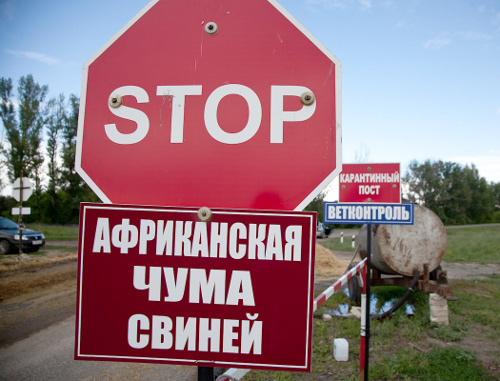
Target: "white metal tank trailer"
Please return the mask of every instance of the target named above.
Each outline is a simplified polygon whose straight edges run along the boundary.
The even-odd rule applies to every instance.
[[[451,286],[447,284],[446,272],[442,270],[440,264],[445,254],[447,245],[447,236],[443,223],[435,213],[424,207],[415,204],[414,213],[414,225],[371,225],[371,236],[372,270],[371,285],[375,286],[384,285],[394,285],[408,288],[413,290],[418,289],[425,293],[434,293],[449,300],[457,300],[453,297]],[[363,225],[360,231],[357,240],[361,257],[365,259],[367,251],[367,225]]]

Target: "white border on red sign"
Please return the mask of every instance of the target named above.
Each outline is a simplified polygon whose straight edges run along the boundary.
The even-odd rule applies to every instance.
[[[342,170],[342,115],[341,92],[341,61],[336,57],[297,20],[284,8],[275,0],[266,0],[272,5],[281,13],[315,45],[319,49],[332,61],[335,68],[335,108],[336,112],[335,116],[336,124],[336,169],[320,183],[294,210],[301,211],[324,189],[339,175]],[[82,148],[85,113],[88,72],[89,67],[94,61],[138,20],[155,5],[160,1],[158,0],[152,0],[122,28],[95,53],[84,63],[83,67],[79,114],[77,134],[77,138],[75,158],[75,170],[103,202],[108,203],[113,203],[104,193],[84,170],[81,165]]]
[[[295,209],[297,211],[303,210],[308,204],[340,174],[342,170],[342,121],[341,100],[341,61],[336,57],[318,40],[297,20],[284,8],[275,0],[267,0],[279,11],[319,49],[335,64],[335,107],[336,113],[335,117],[336,123],[336,169],[315,188]]]
[[[83,134],[85,111],[88,74],[88,69],[92,62],[98,57],[107,49],[138,20],[157,3],[160,1],[158,0],[152,0],[109,40],[95,53],[85,62],[83,66],[81,91],[77,134],[77,140],[75,156],[75,170],[103,202],[107,203],[111,203],[111,201],[101,190],[84,170],[81,165],[81,158],[83,139]]]
[[[77,322],[77,333],[78,339],[75,345],[75,351],[78,357],[83,357],[109,359],[144,360],[157,362],[176,363],[180,363],[184,362],[188,365],[192,365],[203,366],[204,363],[213,364],[213,362],[185,359],[156,358],[144,357],[122,356],[81,354],[79,344],[81,344],[82,293],[83,285],[81,284],[83,277],[83,270],[85,225],[86,209],[103,209],[143,211],[154,212],[193,213],[194,209],[190,209],[151,207],[140,207],[130,206],[116,207],[103,204],[102,206],[98,205],[83,205],[82,230],[79,240],[79,263],[80,267],[78,288],[79,290],[78,301],[79,299]],[[311,287],[314,287],[314,263],[312,259],[312,251],[315,250],[315,240],[311,240],[309,247],[308,260],[308,274],[313,277],[313,282],[309,278],[308,287],[306,330],[306,336],[305,341],[306,345],[304,362],[304,366],[290,366],[275,364],[249,363],[233,362],[217,362],[217,363],[240,367],[249,366],[276,368],[306,369],[311,355],[309,344],[312,333],[309,328],[310,320],[312,317],[313,299],[311,299]],[[315,232],[315,218],[308,214],[299,215],[284,211],[271,212],[261,212],[217,210],[212,210],[212,215],[221,214],[227,215],[230,214],[236,215],[271,216],[283,217],[292,215],[309,219],[309,223],[311,232]]]

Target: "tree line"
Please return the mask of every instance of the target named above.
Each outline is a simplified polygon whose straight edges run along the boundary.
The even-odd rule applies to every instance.
[[[478,171],[474,164],[466,165],[450,162],[428,160],[422,163],[412,161],[402,179],[405,189],[403,194],[407,201],[418,203],[430,209],[438,215],[445,225],[458,225],[500,222],[500,183],[487,182],[485,178],[480,176]]]
[[[500,223],[500,183],[488,182],[485,178],[480,176],[478,171],[474,164],[464,165],[452,162],[436,161],[427,160],[421,163],[415,160],[410,163],[406,172],[401,181],[403,202],[413,202],[426,207],[436,213],[445,225],[457,225],[491,223]],[[317,211],[318,215],[318,221],[323,221],[323,203],[326,193],[322,192],[304,210]],[[339,227],[352,228],[354,225],[339,225]]]
[[[4,127],[0,142],[0,178],[8,181],[0,180],[0,189],[5,188],[7,182],[11,183],[19,176],[28,177],[34,181],[34,190],[32,196],[22,205],[31,208],[31,215],[22,217],[24,221],[54,224],[71,224],[78,223],[80,201],[98,201],[97,197],[74,170],[79,104],[79,98],[72,93],[67,100],[63,94],[48,100],[48,85],[38,85],[31,74],[18,79],[17,94],[14,94],[12,79],[0,77],[0,117]],[[11,209],[18,204],[11,196],[0,196],[0,214],[5,217],[11,217]]]
[[[2,179],[7,177],[9,184],[22,175],[34,180],[35,188],[32,196],[23,205],[31,208],[31,215],[23,217],[23,221],[53,224],[74,224],[78,223],[80,201],[99,201],[97,197],[74,170],[79,106],[79,98],[72,93],[68,99],[62,94],[52,99],[47,99],[48,85],[38,85],[31,74],[18,79],[17,94],[14,94],[12,78],[0,78],[0,117],[4,126],[0,141],[0,190],[7,185]],[[485,178],[479,176],[479,172],[473,164],[464,166],[457,163],[428,160],[422,163],[412,161],[402,179],[403,196],[404,200],[419,203],[434,211],[446,225],[500,222],[500,183],[488,183]],[[11,217],[11,209],[18,204],[11,196],[0,196],[0,216]],[[322,202],[326,194],[322,193],[305,210],[318,210],[318,220],[322,222]]]

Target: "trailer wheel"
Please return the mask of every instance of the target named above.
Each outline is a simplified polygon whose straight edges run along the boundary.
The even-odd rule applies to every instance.
[[[348,282],[348,286],[347,286],[349,294],[349,299],[355,304],[359,305],[361,302],[361,289],[359,279],[357,275],[356,275],[349,279]],[[352,270],[358,263],[354,262],[349,265],[348,270]]]
[[[435,281],[439,280],[438,279],[438,271],[442,271],[442,269],[441,265],[438,265],[438,267],[429,273],[429,279]]]

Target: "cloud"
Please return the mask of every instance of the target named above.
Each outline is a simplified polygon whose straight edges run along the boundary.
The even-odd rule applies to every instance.
[[[493,17],[493,21],[492,21],[494,25],[500,24],[500,12],[497,12]]]
[[[460,38],[467,41],[474,41],[487,40],[491,40],[493,37],[490,35],[482,33],[470,31],[465,31],[467,32],[460,32],[456,35]]]
[[[429,40],[423,44],[424,48],[428,48],[436,50],[439,50],[445,46],[446,46],[452,43],[452,39],[448,37],[436,37]]]
[[[500,150],[491,150],[482,155],[474,156],[462,156],[452,157],[448,159],[454,162],[457,162],[463,165],[467,165],[474,164],[478,170],[481,177],[485,177],[487,181],[500,182]]]
[[[351,0],[306,0],[306,5],[313,7],[320,6],[328,9],[341,8],[347,8],[354,4],[359,4],[360,9],[364,10],[371,9],[373,5],[372,2],[374,0],[357,0],[354,2]]]
[[[12,20],[14,15],[15,6],[16,0],[7,0],[0,2],[0,18],[4,20]]]
[[[484,33],[472,31],[462,31],[458,32],[452,33],[445,32],[435,37],[430,39],[423,44],[424,48],[427,48],[435,50],[439,50],[455,41],[477,42],[484,41],[488,41],[493,39],[492,35]]]
[[[360,4],[362,9],[370,9],[372,6],[372,0],[358,0],[358,1]]]
[[[346,6],[346,1],[344,0],[306,0],[306,5],[315,6],[321,6],[327,8],[345,8]]]
[[[58,58],[52,57],[42,53],[26,51],[15,51],[6,49],[6,52],[20,58],[25,58],[33,60],[49,65],[54,65],[60,63],[60,61]]]

